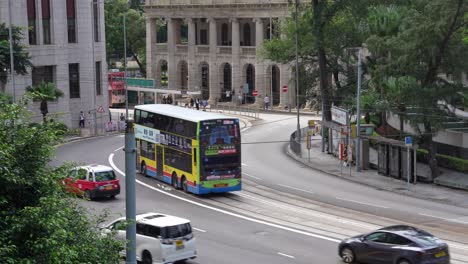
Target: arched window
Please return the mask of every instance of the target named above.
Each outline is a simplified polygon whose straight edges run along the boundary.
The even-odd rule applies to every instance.
[[[228,37],[228,25],[225,23],[223,23],[221,29],[221,40],[222,46],[227,46],[229,42]]]
[[[244,45],[242,46],[251,46],[251,35],[250,24],[246,23],[243,27],[243,43]]]

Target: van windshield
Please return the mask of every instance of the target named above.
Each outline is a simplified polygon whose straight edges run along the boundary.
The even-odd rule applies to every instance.
[[[182,224],[174,226],[170,226],[162,228],[161,233],[162,238],[164,239],[171,238],[175,238],[182,237],[188,235],[192,233],[192,229],[190,224],[188,223],[184,224]]]

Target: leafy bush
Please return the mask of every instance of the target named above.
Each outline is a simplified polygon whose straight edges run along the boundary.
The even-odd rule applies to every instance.
[[[466,173],[468,173],[468,160],[441,154],[437,154],[437,158],[438,164],[441,167],[461,172]],[[417,159],[419,162],[428,163],[429,157],[429,153],[427,150],[423,149],[418,149],[417,154]]]

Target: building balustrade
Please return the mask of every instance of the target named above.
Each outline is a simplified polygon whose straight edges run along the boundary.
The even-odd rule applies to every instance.
[[[167,47],[167,43],[160,43],[156,44],[156,52],[159,53],[167,53],[168,51]]]
[[[241,47],[241,55],[250,55],[255,56],[256,54],[256,47]]]
[[[232,53],[232,49],[233,48],[229,47],[221,46],[223,47],[218,47],[217,49],[217,53],[220,54],[230,54]]]
[[[186,45],[176,45],[176,53],[187,53],[188,51],[188,46]]]
[[[182,5],[227,5],[240,4],[244,5],[253,4],[287,4],[289,0],[146,0],[146,6],[159,6]]]
[[[207,45],[198,45],[197,48],[197,53],[209,53],[209,46]]]

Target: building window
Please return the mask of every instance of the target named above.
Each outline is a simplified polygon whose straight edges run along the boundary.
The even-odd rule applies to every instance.
[[[50,10],[50,0],[42,0],[41,9],[42,7],[42,16],[43,36],[43,40],[44,44],[51,44],[51,22],[50,17],[51,19]]]
[[[33,67],[32,70],[32,86],[34,86],[38,85],[42,82],[49,83],[55,83],[54,74],[54,66],[42,66],[40,67]]]
[[[206,29],[202,29],[201,31],[200,29],[200,44],[203,45],[208,45],[207,29],[206,31]]]
[[[99,42],[100,41],[99,20],[99,8],[98,4],[99,4],[98,0],[93,0],[93,14],[94,32],[94,38],[95,42]]]
[[[228,25],[225,23],[223,23],[221,29],[221,42],[222,46],[227,46],[228,44]]]
[[[167,43],[167,23],[165,22],[163,23],[158,23],[157,30],[157,43]]]
[[[28,24],[28,28],[29,44],[32,45],[36,45],[37,43],[36,21],[36,7],[35,0],[27,0],[27,6]]]
[[[69,64],[69,82],[70,94],[70,98],[80,98],[80,92],[79,73],[79,64],[77,63],[73,64]]]
[[[101,71],[101,62],[99,61],[95,63],[95,70],[96,78],[95,76],[96,86],[96,94],[98,95],[102,95],[102,91],[101,78],[102,78]]]
[[[244,23],[244,28],[243,30],[244,36],[243,46],[251,46],[251,33],[250,24],[246,23],[245,25]]]
[[[75,0],[67,0],[66,4],[67,10],[67,23],[68,39],[68,43],[77,43],[76,32],[76,9]]]

